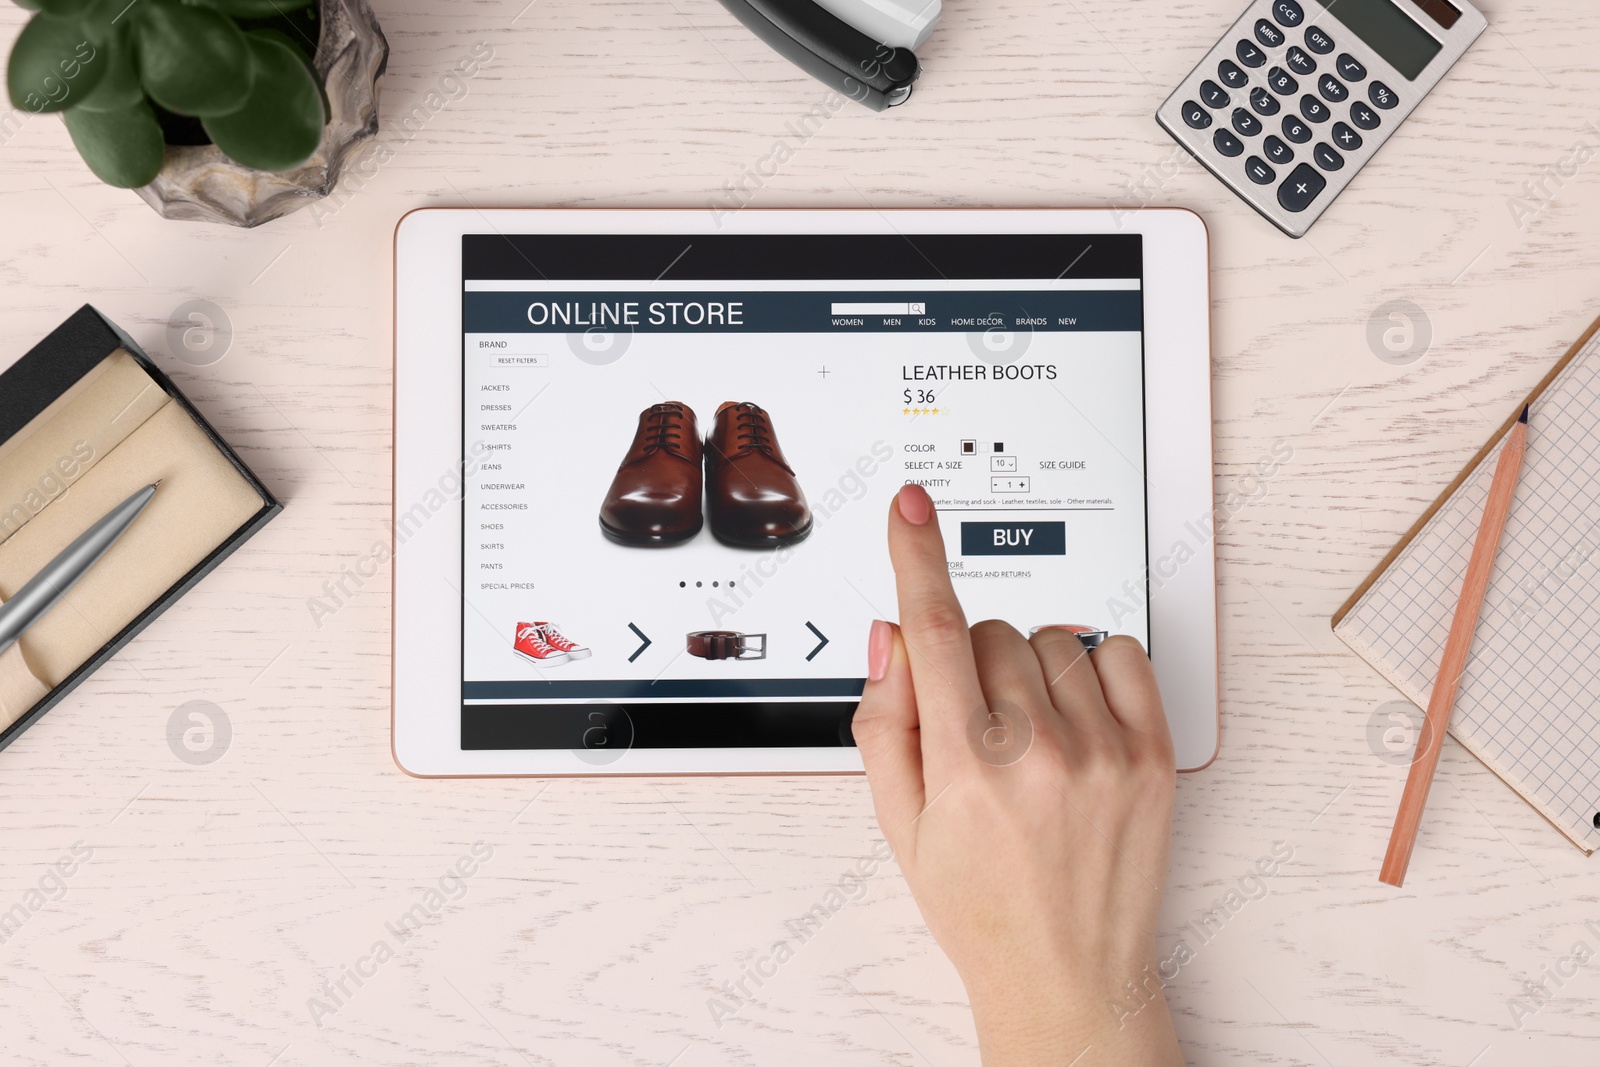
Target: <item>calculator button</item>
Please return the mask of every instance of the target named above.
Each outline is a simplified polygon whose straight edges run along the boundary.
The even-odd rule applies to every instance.
[[[1259,19],[1254,26],[1254,35],[1261,45],[1272,48],[1282,45],[1285,39],[1283,32],[1276,26],[1264,19]]]
[[[1396,95],[1382,81],[1374,81],[1369,88],[1369,98],[1373,104],[1382,109],[1388,110],[1394,108],[1398,102]]]
[[[1377,113],[1365,104],[1359,101],[1352,104],[1350,112],[1351,121],[1357,126],[1364,130],[1374,130],[1381,124],[1381,120]]]
[[[1267,76],[1267,82],[1273,91],[1283,95],[1290,95],[1298,91],[1299,87],[1298,81],[1291,75],[1280,67],[1274,66]]]
[[[1276,177],[1276,171],[1259,157],[1252,155],[1245,164],[1245,170],[1248,177],[1256,184],[1263,185],[1272,183]]]
[[[1334,103],[1342,102],[1349,97],[1349,89],[1331,74],[1325,74],[1318,80],[1317,87],[1319,92],[1325,100]]]
[[[1274,0],[1272,11],[1274,17],[1280,25],[1292,28],[1300,25],[1304,18],[1304,12],[1300,4],[1294,0]]]
[[[1354,82],[1358,82],[1365,79],[1368,73],[1366,69],[1361,63],[1348,53],[1343,53],[1337,59],[1336,66],[1340,74],[1348,80]]]
[[[1244,148],[1243,144],[1226,129],[1218,129],[1214,136],[1213,143],[1216,150],[1224,156],[1234,157],[1242,153]]]
[[[1236,54],[1240,62],[1248,67],[1257,68],[1264,64],[1267,56],[1258,48],[1247,40],[1240,40],[1236,47]]]
[[[1319,166],[1328,171],[1337,171],[1344,166],[1344,157],[1326,143],[1318,143],[1313,150],[1313,157]]]
[[[1277,114],[1281,109],[1278,100],[1264,88],[1256,87],[1251,91],[1249,99],[1252,108],[1259,114],[1263,116],[1271,116]]]
[[[1231,60],[1224,59],[1218,64],[1218,76],[1224,84],[1231,88],[1238,89],[1243,88],[1248,82],[1248,76]]]
[[[1278,201],[1285,210],[1296,213],[1304,211],[1326,187],[1326,179],[1309,164],[1301,162],[1278,189]]]
[[[1212,124],[1212,119],[1209,113],[1196,102],[1191,100],[1184,103],[1181,108],[1183,118],[1187,125],[1197,130],[1205,129]]]
[[[1236,108],[1232,114],[1232,126],[1242,136],[1250,137],[1259,134],[1262,130],[1262,124],[1255,116],[1242,108]]]
[[[1219,109],[1226,106],[1230,101],[1230,95],[1214,82],[1208,79],[1202,82],[1200,86],[1200,94],[1205,103],[1213,109]]]
[[[1282,122],[1282,131],[1285,137],[1291,142],[1298,144],[1304,143],[1310,140],[1312,133],[1310,128],[1293,115],[1286,115]]]
[[[1274,163],[1281,165],[1291,162],[1295,156],[1291,148],[1276,136],[1270,135],[1263,142],[1262,148],[1267,158]]]
[[[1339,122],[1332,127],[1332,137],[1335,144],[1341,149],[1348,151],[1354,151],[1362,148],[1363,138],[1358,133],[1345,123]]]
[[[1329,54],[1335,46],[1333,40],[1319,28],[1314,25],[1306,29],[1304,37],[1307,47],[1313,52],[1320,54]]]
[[[1317,65],[1313,59],[1297,46],[1292,46],[1285,55],[1285,60],[1294,72],[1303,76],[1309,75],[1315,72]]]
[[[1303,117],[1309,121],[1316,123],[1326,122],[1332,115],[1327,106],[1311,95],[1307,94],[1302,96],[1300,110]]]

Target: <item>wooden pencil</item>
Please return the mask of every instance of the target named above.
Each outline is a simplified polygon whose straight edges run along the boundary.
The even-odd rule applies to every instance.
[[[1467,664],[1476,627],[1507,518],[1511,508],[1526,447],[1529,411],[1527,405],[1507,437],[1495,470],[1429,703],[1380,874],[1380,882],[1399,888],[1403,884],[1431,784],[1435,774],[1459,682]]]

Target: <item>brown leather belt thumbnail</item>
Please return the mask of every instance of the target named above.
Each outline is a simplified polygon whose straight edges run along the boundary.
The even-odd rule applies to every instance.
[[[707,630],[687,634],[687,653],[707,660],[746,659],[766,659],[766,634],[744,634],[728,630]]]

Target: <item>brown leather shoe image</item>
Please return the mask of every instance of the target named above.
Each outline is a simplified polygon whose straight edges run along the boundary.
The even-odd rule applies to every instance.
[[[673,401],[652,406],[641,413],[636,434],[601,506],[598,520],[605,536],[617,544],[641,547],[663,547],[686,542],[702,529],[703,449],[694,414],[684,403]]]
[[[728,401],[718,406],[711,434],[705,444],[708,513],[713,534],[720,542],[737,547],[768,548],[797,544],[810,534],[814,521],[802,489],[778,445],[768,413],[754,403]]]

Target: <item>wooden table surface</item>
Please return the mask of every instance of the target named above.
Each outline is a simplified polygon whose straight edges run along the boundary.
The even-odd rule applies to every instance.
[[[1600,902],[1593,864],[1452,741],[1448,742],[1406,889],[1388,890],[1375,877],[1405,773],[1394,691],[1329,633],[1328,616],[1600,308],[1600,23],[1591,0],[1485,0],[1490,29],[1304,241],[1287,240],[1179,152],[1151,115],[1239,11],[1239,0],[947,0],[913,102],[890,116],[844,108],[801,143],[785,127],[826,97],[707,0],[514,0],[435,4],[376,2],[392,51],[382,97],[385,160],[354,171],[335,200],[252,231],[161,220],[132,194],[97,184],[52,116],[13,116],[0,145],[0,366],[11,362],[85,300],[122,322],[285,501],[287,511],[0,757],[0,912],[22,903],[30,918],[0,945],[0,1061],[10,1064],[889,1064],[953,1067],[979,1061],[962,989],[889,863],[804,942],[787,925],[822,902],[878,839],[864,779],[419,781],[399,773],[389,755],[388,575],[369,579],[332,618],[315,619],[307,602],[386,534],[390,495],[390,233],[403,211],[425,205],[702,207],[787,136],[794,153],[752,198],[762,207],[1182,205],[1202,213],[1213,236],[1216,482],[1220,497],[1280,442],[1293,452],[1261,496],[1224,524],[1217,542],[1224,651],[1222,756],[1206,771],[1182,778],[1159,950],[1193,949],[1167,993],[1191,1064],[1592,1065],[1600,1040]],[[202,367],[173,357],[167,323],[191,299],[220,307],[232,331],[225,357]],[[201,765],[168,742],[169,719],[192,700],[214,705],[232,728],[223,758]],[[1368,340],[1369,318],[1395,300],[1411,302],[1416,333],[1386,362]],[[740,1004],[725,991],[779,940],[795,955]],[[481,42],[494,58],[462,87],[441,80]],[[1268,879],[1247,877],[1273,851],[1292,856]],[[26,14],[6,5],[0,39],[11,40]]]

